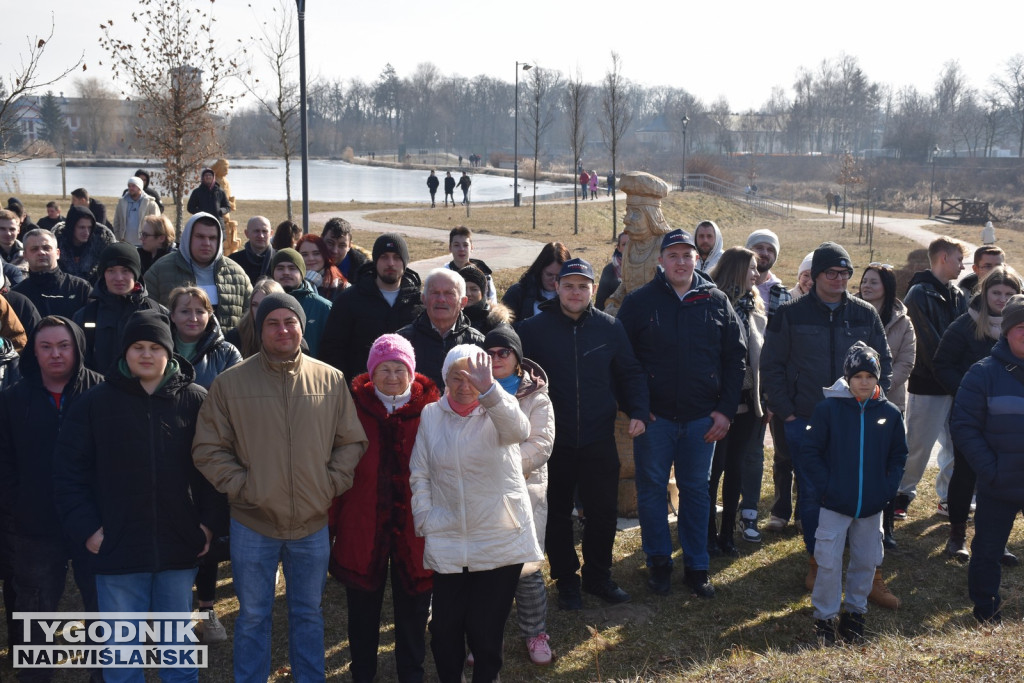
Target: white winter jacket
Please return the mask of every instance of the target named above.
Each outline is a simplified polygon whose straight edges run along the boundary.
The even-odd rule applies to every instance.
[[[546,371],[530,359],[524,359],[521,363],[524,373],[516,398],[530,422],[530,435],[520,446],[523,470],[530,499],[539,548],[544,549],[545,532],[548,515],[547,489],[548,483],[547,463],[553,447],[555,432],[555,424],[553,408],[548,395]],[[542,563],[526,563],[523,570],[524,575],[538,571]]]
[[[479,398],[480,406],[464,418],[450,408],[447,396],[423,409],[410,464],[413,513],[417,535],[425,537],[424,566],[441,574],[461,573],[465,567],[472,571],[485,571],[505,566],[542,560],[542,554],[537,540],[519,445],[530,436],[530,422],[515,399],[495,384]]]

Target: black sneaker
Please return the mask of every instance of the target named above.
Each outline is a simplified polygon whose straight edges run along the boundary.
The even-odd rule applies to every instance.
[[[708,578],[708,570],[695,570],[687,568],[685,571],[684,583],[690,587],[692,595],[696,597],[707,598],[713,598],[715,595],[715,590]]]
[[[672,566],[669,562],[669,558],[657,556],[651,559],[651,564],[648,568],[648,574],[647,585],[650,591],[657,595],[669,595],[671,590],[671,580]]]
[[[631,598],[629,594],[618,586],[613,580],[609,579],[601,584],[588,586],[584,583],[583,590],[590,594],[598,597],[609,604],[617,604],[629,602]]]
[[[815,636],[821,645],[828,646],[836,644],[838,636],[837,633],[837,619],[816,619],[814,626]]]
[[[582,610],[582,599],[579,585],[573,586],[559,587],[557,602],[559,609],[565,611],[577,611]]]
[[[840,617],[837,630],[838,634],[845,642],[857,644],[863,641],[865,618],[863,614],[844,611]]]

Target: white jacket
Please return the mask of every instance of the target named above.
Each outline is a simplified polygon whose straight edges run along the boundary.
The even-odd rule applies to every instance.
[[[519,445],[530,436],[530,422],[515,399],[493,383],[491,389],[480,396],[480,406],[464,418],[450,408],[447,396],[423,409],[410,464],[413,513],[417,535],[425,537],[424,566],[442,574],[461,573],[464,567],[475,572],[521,563],[540,561],[543,557],[537,540]]]
[[[523,470],[530,499],[538,543],[543,552],[548,514],[547,492],[548,480],[547,463],[552,451],[555,433],[555,424],[553,408],[548,395],[548,381],[545,371],[531,359],[523,359],[522,364],[524,376],[516,396],[521,408],[530,421],[530,436],[520,446]],[[526,563],[523,570],[524,575],[541,569],[541,563]]]

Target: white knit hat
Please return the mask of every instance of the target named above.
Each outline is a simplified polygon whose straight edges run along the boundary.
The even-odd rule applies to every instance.
[[[464,358],[468,358],[484,351],[481,347],[473,344],[462,344],[454,347],[449,351],[445,358],[442,369],[442,379],[446,382],[450,370],[453,364]]]

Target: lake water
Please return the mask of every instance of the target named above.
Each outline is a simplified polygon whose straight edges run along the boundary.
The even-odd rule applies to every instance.
[[[339,161],[311,160],[309,164],[310,201],[421,202],[429,199],[425,171],[362,166]],[[283,160],[230,160],[229,182],[236,198],[282,200],[286,198]],[[0,164],[0,192],[7,195],[34,194],[61,196],[61,169],[56,159],[31,159],[13,164]],[[74,188],[85,187],[92,195],[109,197],[121,195],[129,178],[137,168],[155,169],[140,160],[127,159],[122,167],[68,167],[66,184],[69,194]],[[472,202],[512,200],[512,179],[470,172]],[[293,162],[291,171],[293,200],[301,203],[301,162]],[[538,182],[537,196],[558,194],[572,189],[566,185]],[[520,178],[521,192],[525,199],[532,194],[532,183]],[[153,181],[162,195],[167,195],[166,187],[162,185],[157,171]],[[439,203],[443,198],[444,171],[438,171],[442,183],[437,195]],[[453,170],[452,175],[457,180],[462,173]],[[461,190],[456,188],[455,194],[461,202]]]

